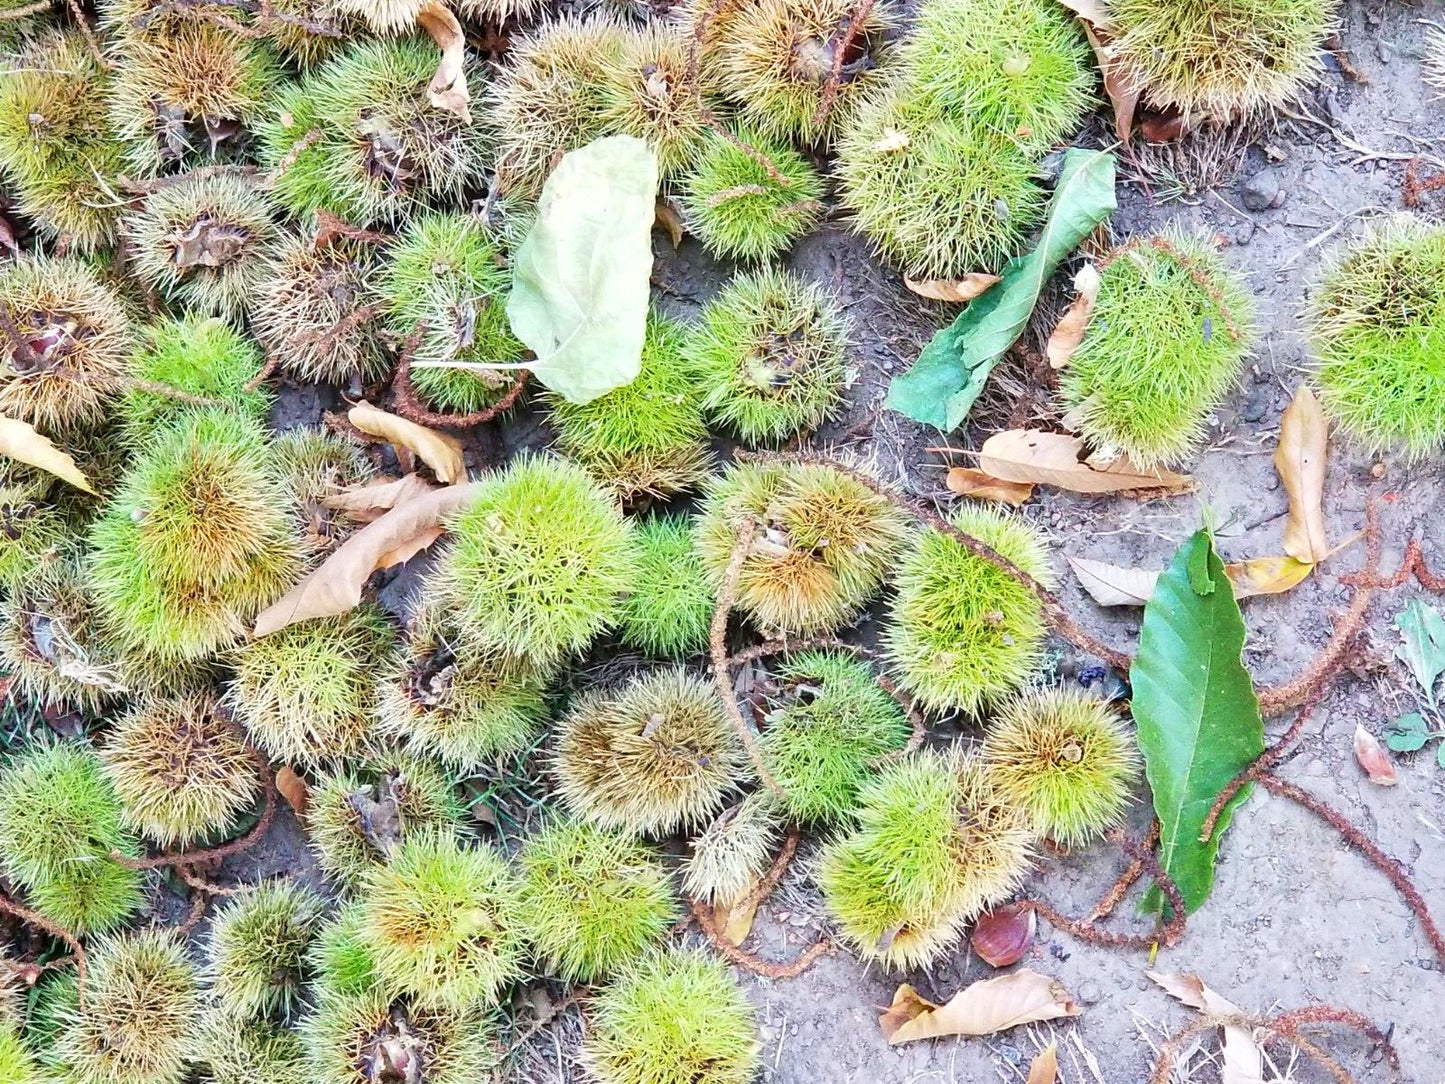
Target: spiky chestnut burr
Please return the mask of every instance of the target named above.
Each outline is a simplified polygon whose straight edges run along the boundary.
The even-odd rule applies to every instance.
[[[661,175],[665,178],[675,175],[696,157],[708,128],[696,89],[688,83],[690,38],[678,24],[652,22],[642,28],[625,28],[618,49],[601,54],[599,61],[601,80],[597,88],[602,126],[607,134],[628,134],[647,141],[657,153]]]
[[[226,695],[227,706],[249,735],[271,758],[283,763],[312,765],[364,751],[372,737],[381,672],[391,663],[394,629],[384,612],[374,605],[364,604],[343,614],[300,622],[241,645],[230,657],[234,676]]]
[[[1316,359],[1313,376],[1325,413],[1351,437],[1374,453],[1389,449],[1415,461],[1437,454],[1445,443],[1445,375],[1439,363],[1445,351],[1445,229],[1404,215],[1378,227],[1334,258],[1312,302],[1309,317],[1310,343]]]
[[[284,234],[274,246],[270,273],[255,289],[249,315],[256,335],[285,371],[303,381],[339,384],[372,381],[384,371],[387,362],[371,321],[356,318],[373,300],[370,282],[376,263],[375,246],[339,238],[320,246],[309,236]]]
[[[774,444],[817,426],[835,412],[850,374],[847,360],[848,326],[832,298],[819,287],[783,269],[765,268],[739,275],[704,307],[700,321],[689,329],[685,352],[704,391],[703,408],[712,421],[737,434],[746,444]]]
[[[694,1084],[748,1084],[756,1070],[759,1048],[752,1010],[722,961],[700,953],[674,950],[654,953],[629,966],[594,998],[582,1054],[585,1067],[597,1084],[646,1084],[663,1081],[688,1081]]]
[[[170,663],[199,658],[238,638],[251,618],[291,583],[299,563],[286,492],[268,448],[266,435],[258,424],[225,410],[204,410],[184,415],[174,427],[157,432],[119,482],[117,493],[90,531],[89,576],[108,633],[120,648]]]
[[[631,529],[613,500],[580,467],[548,455],[524,454],[484,482],[480,494],[452,522],[453,547],[431,581],[437,585],[438,596],[455,600],[454,616],[463,637],[550,668],[616,622],[622,597],[635,581]]]
[[[519,914],[519,883],[504,858],[485,846],[466,846],[451,832],[428,831],[410,834],[385,865],[374,865],[364,873],[359,897],[363,916],[357,933],[358,941],[371,955],[378,984],[392,995],[406,997],[416,1007],[461,1012],[495,1006],[503,986],[521,973],[526,941]]]
[[[105,931],[121,924],[142,905],[141,875],[110,858],[113,849],[131,858],[139,856],[138,845],[122,826],[120,803],[94,752],[72,744],[37,746],[15,758],[0,774],[0,859],[8,877],[26,889],[34,908],[75,932]]]
[[[20,1020],[0,1017],[0,1064],[6,1068],[8,1084],[50,1084],[50,1077],[43,1069],[36,1055],[22,1037]]]
[[[746,758],[712,685],[679,669],[669,668],[641,675],[618,693],[594,692],[584,696],[558,726],[552,768],[562,800],[569,811],[602,826],[655,836],[698,824],[717,811],[745,771]]]
[[[1008,573],[931,528],[919,535],[897,571],[895,604],[883,637],[888,657],[895,666],[901,683],[925,707],[940,711],[956,709],[972,714],[1018,688],[1037,666],[1048,626],[1039,600]],[[1044,541],[1036,530],[1016,516],[981,506],[960,509],[952,519],[957,528],[976,538],[1045,585],[1054,582]]]
[[[8,472],[0,486],[0,583],[12,597],[47,586],[64,565],[73,537],[73,527],[55,497],[55,485],[42,479],[29,479]]]
[[[309,888],[290,881],[272,881],[231,899],[214,915],[207,950],[206,978],[221,1010],[232,1017],[248,1019],[275,1018],[287,1021],[298,1008],[308,973],[307,956],[326,909],[322,900]]]
[[[740,569],[735,604],[767,631],[810,635],[833,629],[851,618],[878,589],[903,548],[911,526],[895,506],[854,479],[828,465],[743,462],[710,483],[697,530],[699,552],[714,589],[720,584],[736,544],[739,526],[748,515],[757,522],[757,534]]]
[[[300,218],[321,207],[358,226],[401,221],[432,200],[457,200],[468,184],[479,179],[485,165],[483,130],[431,105],[425,91],[437,65],[435,47],[422,37],[357,42],[337,58],[306,74],[299,83],[278,93],[267,118],[258,128],[258,152],[265,169],[277,171],[284,161],[288,167],[273,181],[272,198],[290,214]],[[472,70],[468,79],[475,87],[483,83]]]
[[[751,892],[770,864],[783,834],[784,808],[769,790],[758,790],[726,809],[691,841],[691,852],[682,864],[683,886],[688,896],[725,906],[735,903]]]
[[[575,820],[554,819],[526,841],[519,856],[522,924],[546,970],[568,982],[594,982],[635,961],[660,940],[677,917],[677,906],[670,879],[659,853],[628,833]]]
[[[678,660],[705,650],[714,601],[702,561],[696,549],[693,519],[678,515],[655,515],[637,520],[635,535],[637,572],[636,585],[623,604],[619,634],[623,644],[659,658]]]
[[[424,757],[435,757],[448,766],[468,772],[493,763],[498,757],[521,751],[538,736],[548,718],[546,695],[551,671],[497,649],[468,645],[444,613],[445,606],[423,597],[402,650],[380,684],[378,717],[382,733]]]
[[[836,170],[841,198],[857,230],[871,240],[879,257],[914,279],[954,279],[972,272],[994,272],[1015,253],[1043,211],[1043,195],[1035,180],[1036,162],[1009,134],[1000,133],[968,112],[954,110],[899,79],[871,90],[839,137]]]
[[[893,698],[880,687],[869,665],[843,653],[818,651],[789,657],[778,669],[770,685],[776,687],[763,720],[762,745],[769,769],[784,791],[786,807],[792,818],[805,823],[834,823],[850,815],[860,789],[873,774],[877,759],[906,745],[911,726]]]
[[[108,936],[91,944],[83,1011],[78,1004],[60,1009],[61,1026],[52,1052],[63,1079],[74,1084],[180,1084],[188,1077],[200,1007],[195,971],[180,939],[171,931],[154,929],[138,933]]]
[[[71,257],[21,256],[0,271],[0,303],[8,330],[0,336],[0,414],[28,422],[49,434],[96,426],[104,420],[110,401],[119,393],[135,337],[125,305],[86,262]]]
[[[310,845],[321,869],[344,889],[354,892],[371,866],[386,862],[404,841],[415,833],[452,830],[457,826],[464,810],[455,795],[451,779],[435,764],[420,757],[386,754],[321,774],[312,787],[308,802],[307,826]]]
[[[361,929],[365,919],[364,905],[354,899],[343,904],[321,927],[308,955],[308,965],[314,975],[312,987],[313,1000],[319,1003],[336,998],[352,997],[376,989],[378,981],[372,954],[362,940]]]
[[[117,210],[113,187],[123,165],[121,149],[109,130],[105,99],[108,76],[100,67],[81,34],[55,31],[33,38],[14,57],[0,83],[0,166],[11,181],[18,209],[52,239],[64,239],[76,252],[90,252],[114,240]]]
[[[422,1008],[409,999],[393,999],[389,994],[375,989],[352,995],[323,998],[301,1027],[308,1071],[308,1084],[383,1084],[390,1081],[415,1081],[419,1084],[486,1084],[493,1079],[495,1026],[490,1015],[483,1009]]]
[[[288,1027],[270,1020],[247,1019],[213,1007],[205,1014],[196,1039],[194,1059],[203,1069],[210,1084],[312,1084],[305,1062],[305,1052],[300,1036]]]
[[[372,30],[382,34],[394,34],[411,30],[417,25],[417,15],[424,6],[423,0],[336,0],[337,10],[363,20]],[[475,21],[487,20],[500,24],[509,19],[530,16],[541,6],[541,0],[459,0],[456,6],[459,16]]]
[[[650,498],[667,498],[696,484],[711,466],[697,376],[683,350],[684,336],[680,327],[657,314],[649,316],[638,376],[630,383],[585,404],[575,404],[558,395],[547,393],[559,449],[582,465],[626,506]]]
[[[1023,695],[1010,702],[989,725],[981,752],[993,785],[1003,801],[1026,812],[1038,833],[1069,847],[1085,845],[1120,823],[1131,799],[1130,791],[1139,773],[1139,759],[1134,742],[1106,702],[1078,691],[1061,688]]]
[[[1080,433],[1099,449],[1121,451],[1140,467],[1152,468],[1178,462],[1201,443],[1212,411],[1238,379],[1254,338],[1250,294],[1242,277],[1228,268],[1213,248],[1195,238],[1160,236],[1125,249],[1104,266],[1094,309],[1084,336],[1062,375],[1060,394]]]
[[[280,434],[272,440],[270,450],[294,506],[297,532],[301,539],[304,554],[311,559],[327,554],[343,541],[357,526],[348,516],[328,506],[327,500],[345,489],[373,479],[373,469],[359,446],[320,427],[300,426]]]

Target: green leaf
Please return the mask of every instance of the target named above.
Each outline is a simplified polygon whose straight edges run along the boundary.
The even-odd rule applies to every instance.
[[[1440,742],[1436,748],[1436,755],[1437,765],[1445,770],[1445,742]]]
[[[1043,286],[1060,262],[1100,223],[1116,209],[1114,155],[1075,148],[1067,151],[1044,228],[1035,249],[1005,264],[998,283],[967,306],[951,326],[938,332],[909,371],[893,379],[885,405],[915,420],[949,431],[962,423],[982,390],[992,368],[1024,331]]]
[[[1249,674],[1241,659],[1246,630],[1222,563],[1207,531],[1199,531],[1181,547],[1166,571],[1161,574],[1144,611],[1138,657],[1130,672],[1133,690],[1132,711],[1138,725],[1138,738],[1160,825],[1159,857],[1161,866],[1177,884],[1190,913],[1201,905],[1211,889],[1219,843],[1236,807],[1248,797],[1248,787],[1240,791],[1223,809],[1210,842],[1201,844],[1199,837],[1215,797],[1264,750],[1263,721]],[[1156,886],[1145,898],[1145,907],[1158,910],[1164,903]]]
[[[1434,687],[1441,673],[1445,671],[1445,620],[1438,611],[1418,600],[1412,602],[1394,620],[1401,633],[1403,642],[1396,650],[1396,656],[1406,663],[1415,678],[1429,698],[1434,701]]]
[[[1385,731],[1385,743],[1392,750],[1398,752],[1413,752],[1423,748],[1429,737],[1427,723],[1420,713],[1409,713],[1394,721]]]
[[[641,139],[622,135],[603,138],[566,154],[545,182],[535,222],[515,255],[512,290],[506,309],[513,333],[537,355],[527,366],[542,384],[574,403],[586,403],[632,381],[639,371],[648,308],[652,262],[651,231],[655,216],[658,168],[656,153]]]

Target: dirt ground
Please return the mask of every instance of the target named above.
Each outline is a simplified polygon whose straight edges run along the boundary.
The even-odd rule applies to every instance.
[[[1347,4],[1341,41],[1352,75],[1331,55],[1321,86],[1287,119],[1252,141],[1196,140],[1170,151],[1122,159],[1118,237],[1170,227],[1221,236],[1227,260],[1247,276],[1259,307],[1260,341],[1247,377],[1219,410],[1208,446],[1191,464],[1195,493],[1150,502],[1041,493],[1023,511],[1053,539],[1063,598],[1083,624],[1112,644],[1133,648],[1140,613],[1094,607],[1066,571],[1065,554],[1157,568],[1210,513],[1226,560],[1279,553],[1286,503],[1271,463],[1279,418],[1307,364],[1300,315],[1325,255],[1378,215],[1400,210],[1406,158],[1418,153],[1445,157],[1445,102],[1431,102],[1419,70],[1426,19],[1445,25],[1445,4],[1367,0]],[[1237,817],[1221,851],[1217,887],[1176,948],[1159,951],[1156,969],[1195,972],[1247,1012],[1323,1003],[1357,1009],[1393,1035],[1407,1082],[1445,1083],[1445,975],[1392,887],[1324,825],[1285,800],[1256,792]],[[1129,1084],[1146,1080],[1157,1046],[1191,1017],[1147,981],[1145,953],[1086,945],[1043,924],[1026,965],[1058,977],[1081,1003],[1083,1015],[1058,1027],[1022,1029],[992,1039],[942,1040],[889,1049],[878,1028],[877,1014],[904,980],[937,1001],[993,971],[965,949],[930,972],[884,973],[838,950],[795,980],[772,982],[736,971],[758,1011],[764,1082],[836,1084],[1022,1081],[1034,1050],[1056,1036],[1065,1084]],[[1381,789],[1365,780],[1350,751],[1356,724],[1377,732],[1411,705],[1392,620],[1414,593],[1404,588],[1376,598],[1356,670],[1339,681],[1280,773],[1340,810],[1406,866],[1437,915],[1445,916],[1445,775],[1428,752],[1400,762],[1398,787]],[[908,365],[950,311],[913,297],[840,222],[801,243],[789,262],[839,292],[856,327],[858,372],[850,410],[815,441],[875,456],[884,477],[921,497],[945,501],[940,457],[924,450],[941,436],[881,408],[888,378]],[[1408,469],[1340,442],[1332,445],[1325,511],[1336,540],[1363,527],[1367,498],[1381,501],[1387,571],[1397,565],[1407,539],[1419,534],[1435,567],[1445,567],[1439,520],[1445,503],[1438,463]],[[1249,600],[1247,661],[1261,683],[1293,676],[1323,644],[1350,591],[1338,578],[1358,567],[1362,554],[1356,545],[1287,595]],[[750,948],[771,959],[790,959],[828,929],[805,848],[782,887],[761,911]],[[1123,865],[1113,848],[1043,859],[1026,889],[1071,914],[1086,913]],[[581,1080],[574,1051],[584,1023],[572,1006],[511,1051],[507,1079],[539,1083]],[[1036,374],[1018,365],[995,374],[996,391],[980,411],[982,428],[952,437],[959,446],[975,445],[983,433],[1052,410]],[[663,307],[686,314],[718,288],[728,275],[688,242],[660,263],[655,278]],[[302,836],[287,812],[266,848],[249,856],[242,877],[284,871],[311,878]],[[505,428],[477,433],[473,456],[482,464],[544,435],[539,419],[526,414]],[[1337,1031],[1326,1045],[1360,1082],[1391,1079],[1360,1037]],[[1276,1077],[1305,1084],[1330,1077],[1274,1047]],[[1194,1055],[1180,1081],[1216,1081],[1209,1045]],[[1065,682],[1093,662],[1059,646],[1055,666]],[[332,404],[291,396],[283,409],[291,422]],[[1246,210],[1245,186],[1267,195],[1277,185],[1276,206]],[[1113,139],[1101,118],[1077,142],[1100,147]],[[383,599],[399,604],[408,589],[406,579],[388,586]],[[1434,193],[1422,213],[1445,216],[1445,193]],[[1131,826],[1137,836],[1149,821],[1143,793]],[[946,723],[934,732],[939,740],[969,736]]]

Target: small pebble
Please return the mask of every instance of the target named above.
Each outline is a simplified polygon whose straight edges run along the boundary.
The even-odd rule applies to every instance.
[[[1282,201],[1283,189],[1278,175],[1274,169],[1266,167],[1245,180],[1240,197],[1245,207],[1252,211],[1261,211],[1279,206]]]
[[[1090,979],[1079,986],[1079,1000],[1085,1004],[1095,1004],[1101,1000],[1102,994],[1099,985]]]

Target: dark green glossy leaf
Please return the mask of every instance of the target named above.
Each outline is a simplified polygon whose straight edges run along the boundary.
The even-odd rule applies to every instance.
[[[1404,641],[1396,650],[1396,656],[1405,662],[1425,693],[1434,702],[1434,687],[1441,673],[1445,671],[1445,620],[1438,611],[1416,599],[1394,619]]]
[[[1385,731],[1385,743],[1392,750],[1398,752],[1413,752],[1422,748],[1428,740],[1428,726],[1423,716],[1418,713],[1409,713],[1394,721]]]

